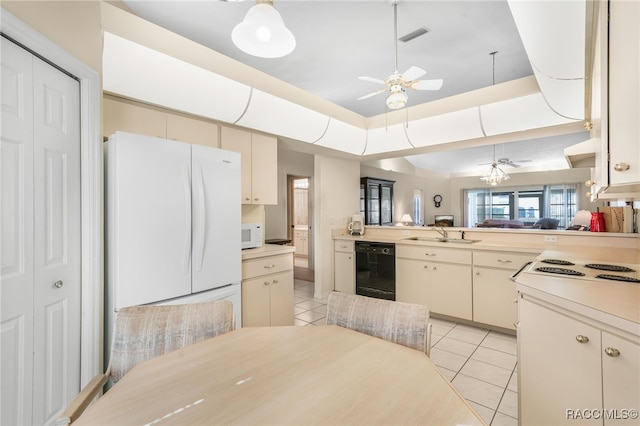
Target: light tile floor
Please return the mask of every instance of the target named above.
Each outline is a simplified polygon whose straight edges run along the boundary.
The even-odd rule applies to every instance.
[[[510,335],[434,318],[432,318],[432,347],[430,357],[433,362],[484,419],[491,426],[517,425],[517,391],[516,338]],[[295,326],[326,325],[326,299],[319,300],[313,297],[314,283],[295,279],[294,292],[294,304]]]

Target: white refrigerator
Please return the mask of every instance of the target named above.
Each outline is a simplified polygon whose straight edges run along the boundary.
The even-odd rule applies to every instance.
[[[109,346],[116,312],[122,307],[145,304],[172,304],[224,299],[233,301],[236,327],[241,327],[241,160],[240,153],[219,149],[129,133],[117,132],[105,143],[105,167],[106,287],[105,296],[106,346]]]

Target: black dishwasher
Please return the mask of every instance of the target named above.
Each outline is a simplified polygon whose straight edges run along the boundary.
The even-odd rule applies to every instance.
[[[360,295],[389,300],[395,300],[395,245],[392,243],[368,242],[356,241],[355,245],[356,263],[356,294]]]

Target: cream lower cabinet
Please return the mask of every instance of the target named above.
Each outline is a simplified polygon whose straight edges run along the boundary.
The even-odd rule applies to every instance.
[[[242,261],[242,319],[243,327],[268,326],[281,326],[294,324],[293,256],[289,253],[246,260]]]
[[[334,290],[340,292],[352,294],[355,294],[355,262],[354,241],[342,240],[334,240]]]
[[[514,330],[517,319],[517,307],[516,302],[517,294],[514,282],[510,280],[510,276],[518,270],[521,266],[535,258],[535,254],[524,254],[504,252],[477,251],[473,252],[473,321]]]
[[[396,244],[396,300],[408,303],[418,303],[426,305],[431,312],[469,320],[472,320],[472,256],[470,251],[426,246],[402,245]]]
[[[559,307],[540,301],[525,294],[519,300],[518,351],[519,355],[518,366],[520,421],[522,425],[629,424],[638,424],[638,419],[628,415],[628,410],[640,408],[640,389],[638,385],[640,374],[640,346],[638,336],[632,336]]]

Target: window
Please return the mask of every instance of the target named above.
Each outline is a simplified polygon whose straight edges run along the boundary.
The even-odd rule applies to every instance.
[[[577,211],[577,185],[561,185],[547,185],[537,188],[515,189],[470,189],[464,191],[465,206],[464,225],[472,227],[486,219],[516,219],[522,221],[524,225],[532,225],[541,218],[553,218],[559,220],[559,229],[568,227],[571,219]]]
[[[423,192],[419,189],[414,189],[413,200],[413,219],[415,225],[421,225],[425,222],[423,220],[422,207],[422,196]]]

